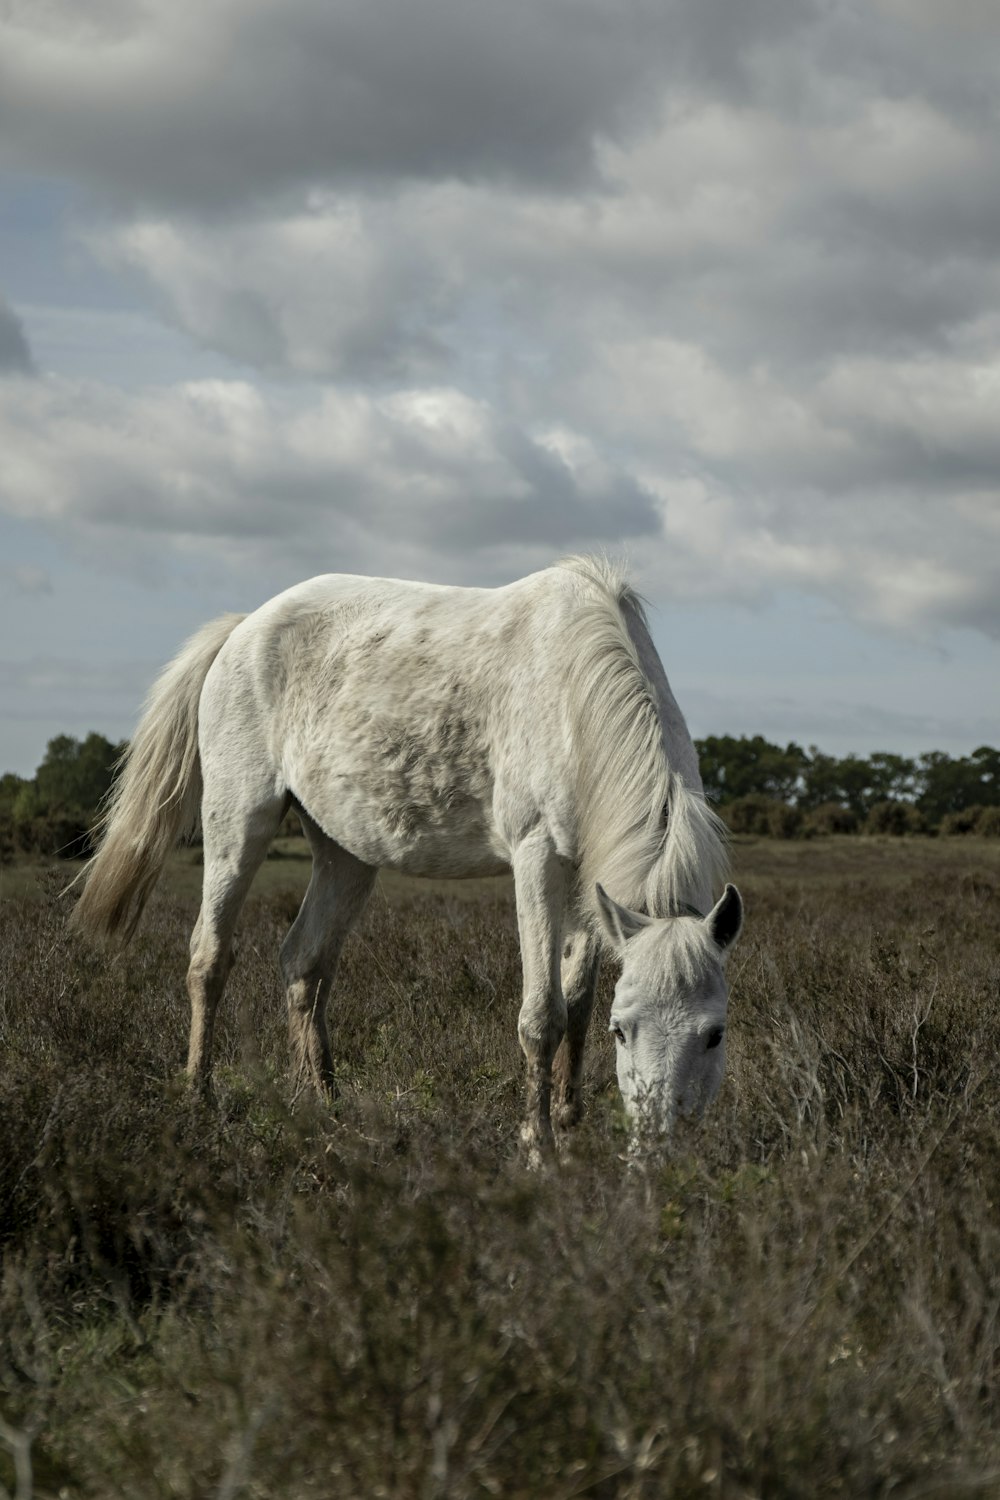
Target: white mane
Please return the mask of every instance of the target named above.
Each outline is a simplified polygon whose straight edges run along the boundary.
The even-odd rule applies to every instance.
[[[664,742],[664,723],[653,688],[642,668],[625,616],[631,612],[645,628],[644,607],[619,565],[594,557],[570,557],[559,564],[593,585],[588,597],[581,597],[573,645],[571,708],[578,745],[578,809],[581,850],[580,895],[586,911],[595,911],[595,886],[599,881],[617,901],[656,916],[676,914],[692,907],[704,914],[709,910],[728,869],[726,827],[706,803],[701,787],[692,788],[670,764],[671,746]]]

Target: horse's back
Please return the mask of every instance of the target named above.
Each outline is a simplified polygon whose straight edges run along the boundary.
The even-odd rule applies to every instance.
[[[329,684],[351,675],[360,691],[375,692],[402,683],[409,693],[436,689],[442,674],[447,672],[451,691],[497,692],[513,674],[520,681],[561,671],[561,659],[571,648],[567,624],[578,582],[556,566],[497,588],[464,587],[343,574],[323,574],[291,587],[248,615],[227,643],[218,665],[219,678],[237,669],[271,707],[302,689],[309,696],[318,679]]]
[[[430,874],[480,874],[504,869],[523,820],[534,817],[552,779],[566,779],[551,763],[561,741],[547,712],[558,684],[562,613],[575,585],[554,568],[493,590],[331,574],[305,581],[268,602],[235,631],[206,685],[204,741],[242,743],[248,753],[266,756],[275,781],[283,783],[328,835],[365,861]]]

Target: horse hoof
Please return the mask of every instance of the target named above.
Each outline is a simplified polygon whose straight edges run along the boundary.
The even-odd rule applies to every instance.
[[[520,1141],[522,1159],[528,1171],[541,1171],[555,1160],[556,1152],[554,1136],[550,1125],[547,1130],[541,1130],[535,1125],[524,1124],[521,1129]]]

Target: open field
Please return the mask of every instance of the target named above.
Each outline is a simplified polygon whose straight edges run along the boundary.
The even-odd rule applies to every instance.
[[[288,1097],[277,947],[308,873],[293,849],[267,864],[242,922],[239,963],[220,1019],[218,1099],[211,1109],[189,1098],[177,1076],[187,1039],[183,973],[198,872],[193,849],[179,852],[132,951],[109,959],[65,934],[65,870],[0,871],[0,1420],[0,1485],[34,1497],[510,1497],[955,1497],[1000,1494],[1000,846],[997,841],[848,839],[803,843],[737,842],[734,872],[747,899],[747,928],[734,957],[728,1081],[702,1132],[680,1132],[672,1154],[626,1174],[611,1047],[604,1031],[612,974],[605,974],[589,1067],[589,1116],[557,1170],[527,1175],[516,1159],[521,1066],[514,1032],[520,968],[508,885],[489,881],[463,893],[386,881],[346,953],[331,1019],[342,1094],[334,1112]]]
[[[257,872],[252,887],[252,897],[280,896],[301,898],[308,884],[311,862],[307,842],[302,836],[275,839],[267,859]],[[80,863],[41,858],[23,858],[9,866],[0,866],[0,900],[48,898],[55,887],[66,888],[82,868]],[[484,894],[507,892],[511,889],[509,879],[504,877],[466,881],[413,881],[387,870],[379,876],[380,889],[390,900],[403,893],[448,895],[460,901],[477,900]],[[179,847],[171,856],[162,881],[163,887],[176,901],[189,903],[196,912],[200,896],[202,873],[202,855],[200,847]]]

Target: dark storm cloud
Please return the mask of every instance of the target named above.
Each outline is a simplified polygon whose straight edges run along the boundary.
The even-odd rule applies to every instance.
[[[6,159],[28,168],[88,178],[128,198],[214,208],[301,182],[359,177],[508,175],[538,182],[577,179],[590,168],[594,132],[615,132],[654,104],[671,41],[667,12],[647,2],[623,10],[608,0],[511,0],[501,7],[458,0],[339,0],[288,0],[279,7],[257,0],[204,6],[191,0],[140,7],[109,5],[82,21],[77,5],[54,4],[34,14],[25,6],[8,30],[0,64],[0,134]]]
[[[949,347],[1000,292],[1000,155],[992,75],[1000,22],[980,0],[877,0],[863,8],[817,0],[644,0],[625,9],[611,0],[514,0],[503,8],[464,0],[386,1],[222,0],[216,5],[105,0],[86,9],[56,0],[44,7],[17,5],[0,47],[0,158],[24,169],[57,171],[109,190],[125,217],[102,231],[106,254],[144,270],[176,319],[197,341],[264,372],[338,380],[454,381],[457,361],[477,358],[477,301],[499,299],[515,359],[533,339],[574,371],[613,334],[614,314],[693,342],[735,373],[762,364],[796,373],[841,353],[914,353]],[[305,206],[306,190],[319,188],[320,211]]]
[[[875,0],[864,8],[813,0],[640,0],[510,0],[501,6],[462,0],[283,0],[220,0],[208,8],[196,0],[154,0],[140,7],[118,0],[80,7],[68,0],[38,6],[15,0],[4,23],[0,56],[0,158],[20,168],[87,179],[133,202],[184,205],[209,211],[308,182],[503,177],[550,186],[577,186],[593,169],[596,137],[623,138],[665,106],[685,108],[700,97],[761,109],[805,128],[852,118],[864,97],[919,98],[977,128],[993,124],[995,28],[971,0],[935,7]]]

